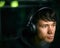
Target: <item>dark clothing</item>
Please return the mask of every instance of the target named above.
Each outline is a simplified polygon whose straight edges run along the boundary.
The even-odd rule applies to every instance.
[[[43,46],[39,45],[41,44],[45,44],[44,43],[40,43],[38,46],[38,47],[35,45],[34,46],[33,40],[32,40],[34,35],[30,32],[26,32],[29,31],[25,29],[21,34],[19,38],[8,41],[4,41],[3,43],[4,45],[2,46],[5,48],[49,48],[49,45],[47,44]],[[53,48],[52,46],[51,48]],[[4,43],[5,43],[6,44],[4,44]]]

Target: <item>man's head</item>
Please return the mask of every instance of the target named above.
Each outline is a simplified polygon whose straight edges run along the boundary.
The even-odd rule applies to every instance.
[[[32,20],[33,24],[35,24],[37,32],[37,34],[38,38],[49,43],[51,43],[54,39],[54,37],[56,29],[56,16],[55,11],[50,8],[46,8],[44,9],[43,9],[39,11],[35,14],[34,15]]]

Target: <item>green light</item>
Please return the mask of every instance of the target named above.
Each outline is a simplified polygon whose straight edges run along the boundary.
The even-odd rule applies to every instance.
[[[12,1],[10,5],[12,6],[10,7],[18,7],[19,3],[18,5],[18,1]]]
[[[0,7],[4,7],[5,3],[5,1],[0,1]]]

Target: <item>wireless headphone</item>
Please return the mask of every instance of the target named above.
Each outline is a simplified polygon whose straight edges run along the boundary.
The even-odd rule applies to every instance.
[[[36,13],[42,10],[47,9],[52,9],[48,7],[43,7],[38,10],[37,11],[34,15],[30,16],[30,18],[27,24],[27,28],[28,26],[31,31],[32,32],[34,32],[32,33],[36,32],[36,26],[32,21],[33,18]]]

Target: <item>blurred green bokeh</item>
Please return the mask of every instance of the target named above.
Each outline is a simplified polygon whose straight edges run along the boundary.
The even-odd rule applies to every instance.
[[[0,7],[4,7],[5,3],[5,1],[0,1]]]
[[[11,1],[10,6],[13,7],[18,7],[19,6],[18,1]]]

